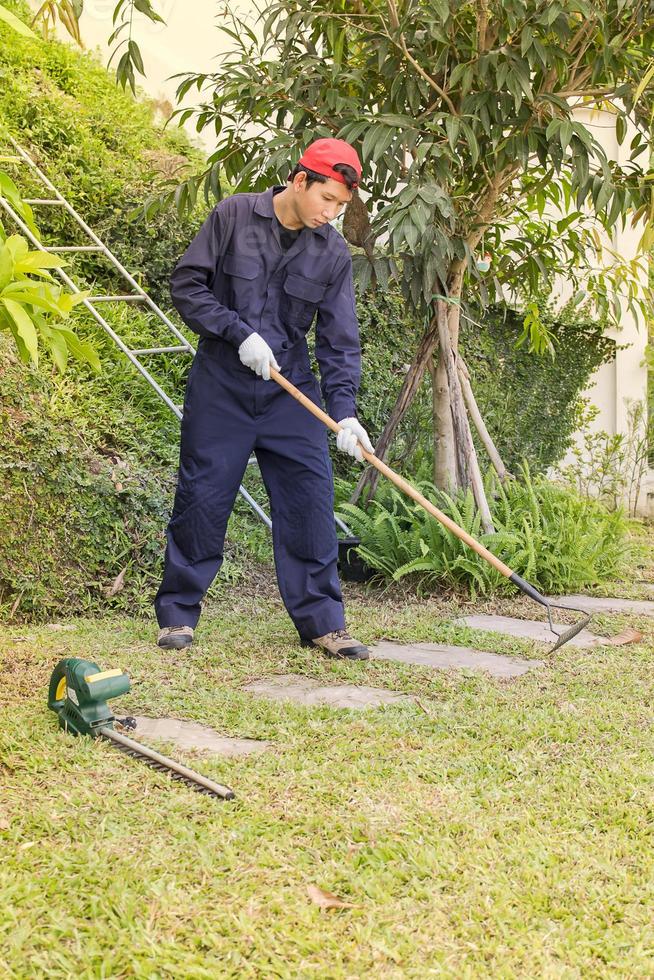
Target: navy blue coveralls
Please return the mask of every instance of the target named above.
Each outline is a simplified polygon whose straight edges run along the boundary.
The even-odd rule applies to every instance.
[[[306,335],[317,313],[315,347],[326,411],[337,420],[356,416],[356,398],[360,377],[360,348],[349,251],[340,234],[328,224],[314,229],[304,228],[288,250],[283,249],[272,196],[284,188],[277,187],[260,194],[236,194],[217,205],[177,265],[171,277],[172,301],[186,324],[201,337],[187,383],[182,425],[179,478],[172,516],[168,527],[164,575],[155,603],[159,626],[197,625],[203,597],[221,566],[226,526],[251,452],[255,453],[270,501],[276,574],[282,598],[302,640],[312,639],[344,627],[344,611],[337,571],[337,541],[333,513],[333,479],[325,427],[273,380],[266,382],[241,363],[236,349],[256,330],[272,348],[282,373],[318,405],[321,393],[310,365]]]

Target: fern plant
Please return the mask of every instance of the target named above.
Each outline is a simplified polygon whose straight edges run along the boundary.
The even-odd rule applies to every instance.
[[[620,511],[610,512],[598,502],[579,497],[572,489],[531,475],[525,463],[519,478],[504,486],[490,476],[488,489],[496,532],[488,535],[481,532],[480,520],[471,492],[453,497],[423,482],[421,492],[460,526],[516,571],[545,592],[557,593],[594,584],[617,575],[627,558],[626,519]],[[414,575],[418,592],[447,587],[483,595],[508,587],[506,579],[420,507],[391,487],[374,499],[367,511],[343,501],[339,507],[341,515],[361,541],[358,552],[368,565],[389,581]]]

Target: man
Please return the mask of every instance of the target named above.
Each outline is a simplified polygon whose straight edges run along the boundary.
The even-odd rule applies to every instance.
[[[342,237],[329,224],[350,200],[361,176],[361,165],[354,147],[338,139],[320,139],[309,145],[284,187],[274,187],[260,194],[236,194],[217,205],[174,270],[171,281],[172,300],[186,324],[201,337],[188,380],[183,415],[178,486],[169,528],[163,580],[155,601],[161,648],[181,648],[191,645],[203,598],[221,565],[226,525],[251,452],[255,452],[271,505],[275,565],[280,592],[303,645],[320,647],[328,657],[368,660],[368,649],[347,633],[337,567],[337,541],[333,513],[333,479],[325,427],[269,377],[271,367],[278,370],[318,405],[321,393],[310,366],[306,335],[316,315],[316,353],[327,412],[343,426],[337,437],[337,447],[362,461],[360,445],[373,452],[368,435],[356,418],[356,397],[360,376],[360,348],[349,251]]]

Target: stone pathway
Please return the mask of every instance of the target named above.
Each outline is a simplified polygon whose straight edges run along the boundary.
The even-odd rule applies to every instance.
[[[511,657],[467,647],[436,643],[400,643],[384,639],[371,648],[372,659],[431,667],[438,670],[465,669],[483,672],[498,678],[518,677],[533,669],[544,666],[544,660]],[[279,701],[288,701],[307,706],[324,706],[357,710],[412,700],[408,695],[362,684],[327,684],[298,674],[287,674],[263,678],[245,686],[244,690],[256,695]],[[171,742],[183,749],[199,749],[227,757],[242,756],[263,751],[272,745],[266,741],[222,737],[211,728],[196,723],[170,719],[154,719],[138,716],[135,737],[146,742],[152,739]],[[497,633],[551,645],[556,639],[544,622],[489,615],[474,615],[460,618],[456,623],[491,633]],[[555,602],[565,607],[576,607],[599,613],[627,613],[654,616],[654,601],[569,595],[557,598]],[[569,641],[571,646],[586,648],[607,642],[604,638],[584,630]],[[566,624],[554,624],[564,630]]]
[[[510,657],[459,646],[434,643],[424,643],[402,644],[390,641],[382,641],[371,648],[372,658],[433,667],[437,669],[469,669],[485,672],[493,676],[502,678],[519,676],[534,668],[542,666],[544,662],[540,660],[529,660],[516,657]]]
[[[260,679],[245,686],[244,690],[273,700],[290,701],[307,706],[317,705],[357,710],[410,700],[409,696],[400,693],[361,684],[342,684],[326,685],[317,680],[293,673]],[[401,644],[390,641],[382,641],[371,648],[372,659],[427,666],[437,669],[469,669],[486,672],[495,677],[506,678],[519,676],[545,663],[541,660],[530,660],[517,657],[509,657],[468,648],[434,643]]]
[[[456,621],[460,624],[475,629],[508,635],[551,645],[556,639],[546,623],[538,621],[521,620],[503,616],[486,615],[465,616]],[[568,641],[569,645],[583,648],[595,646],[603,642],[603,638],[591,633],[587,630],[582,630],[577,636]],[[555,623],[557,629],[566,629],[566,625]]]
[[[147,744],[152,740],[171,742],[180,748],[201,750],[224,757],[239,757],[263,751],[271,746],[270,742],[244,738],[232,738],[221,736],[211,728],[198,723],[169,718],[160,719],[136,716],[137,727],[134,732],[128,731],[124,733],[138,741],[142,741]]]
[[[347,684],[326,685],[319,681],[299,675],[289,674],[274,676],[255,681],[245,686],[243,690],[265,697],[281,701],[289,701],[308,706],[326,706],[359,710],[384,704],[391,704],[411,700],[408,696],[395,692],[363,685]]]
[[[580,595],[568,595],[554,599],[558,605],[567,607],[586,608],[588,612],[609,613],[629,613],[643,615],[654,616],[654,601],[648,600],[637,600],[617,598],[592,597]]]

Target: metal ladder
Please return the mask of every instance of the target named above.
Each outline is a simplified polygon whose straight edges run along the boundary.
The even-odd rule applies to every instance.
[[[23,198],[28,205],[62,207],[67,211],[93,244],[87,245],[43,246],[8,201],[0,193],[0,205],[37,249],[49,252],[64,253],[97,252],[103,254],[123,278],[132,288],[133,292],[115,295],[92,295],[81,302],[97,322],[153,389],[159,397],[181,422],[182,408],[174,402],[139,358],[160,354],[195,355],[195,347],[189,342],[175,325],[130,274],[108,247],[93,231],[41,170],[26,151],[10,134],[5,135],[17,155],[3,158],[7,162],[13,162],[26,165],[39,179],[52,196],[41,198]],[[178,343],[166,346],[145,348],[129,348],[96,307],[102,303],[144,303],[157,317]],[[272,523],[270,518],[241,484],[238,491],[259,518],[271,529]],[[73,293],[81,293],[80,289],[73,279],[62,269],[53,270]],[[351,533],[339,517],[334,515],[336,524],[347,534]],[[247,465],[256,464],[256,457],[251,456]]]

